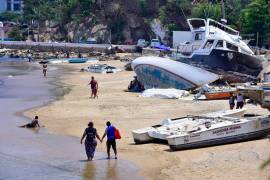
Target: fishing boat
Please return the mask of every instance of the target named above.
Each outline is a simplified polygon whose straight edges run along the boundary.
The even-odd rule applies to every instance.
[[[182,126],[182,123],[190,119],[192,117],[190,116],[186,116],[188,117],[183,117],[171,119],[168,119],[162,120],[160,124],[157,124],[150,127],[147,127],[135,130],[132,131],[133,138],[136,143],[145,143],[150,142],[156,139],[159,140],[167,141],[167,137],[176,133],[178,128]],[[243,115],[245,111],[245,109],[236,109],[232,110],[224,110],[208,113],[201,116],[205,117],[212,118],[231,116],[229,117],[238,117]],[[196,116],[191,116],[194,117]]]
[[[180,31],[178,35],[180,37],[186,37],[186,41],[175,45],[177,50],[173,57],[178,61],[198,67],[216,74],[221,75],[223,80],[230,83],[237,82],[243,82],[254,81],[257,77],[263,68],[262,63],[262,59],[254,54],[248,46],[242,39],[238,31],[235,30],[228,26],[213,20],[209,19],[192,18],[187,20],[190,29],[189,33]]]
[[[219,76],[215,74],[193,66],[183,63],[172,60],[168,58],[155,57],[151,56],[143,56],[145,57],[140,57],[132,61],[132,67],[136,74],[139,81],[143,84],[146,89],[153,88],[172,88],[186,90],[193,89],[201,86],[205,84],[208,84],[217,80]]]
[[[234,117],[218,117],[214,118],[204,117],[192,117],[182,123],[178,128],[173,135],[167,137],[168,144],[172,150],[178,150],[201,147],[224,144],[256,139],[264,137],[270,134],[270,116],[258,116],[254,115],[254,117],[232,118]]]
[[[163,121],[162,124],[137,130],[133,131],[133,138],[136,143],[145,143],[156,139],[166,141],[172,150],[180,150],[185,149],[202,147],[216,145],[256,139],[264,137],[270,134],[270,116],[261,116],[249,114],[248,116],[239,117],[225,116],[193,116],[189,116],[182,118],[167,120]]]

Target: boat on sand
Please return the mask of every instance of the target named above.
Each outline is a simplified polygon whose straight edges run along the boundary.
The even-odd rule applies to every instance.
[[[201,116],[191,116],[163,121],[161,124],[133,131],[133,138],[136,143],[143,143],[151,141],[156,139],[166,141],[169,145],[172,150],[178,150],[216,145],[237,142],[246,140],[250,140],[259,138],[264,137],[270,134],[270,116],[264,116],[252,115],[240,117],[232,117],[232,115],[243,113],[243,111],[239,110],[229,110],[222,113],[216,113],[211,116],[207,115]]]
[[[156,138],[157,139],[162,140],[166,140],[167,137],[173,133],[173,129],[177,128],[179,123],[180,126],[182,122],[190,117],[191,116],[186,116],[188,117],[183,117],[171,119],[168,119],[162,120],[160,124],[154,125],[150,127],[143,128],[135,130],[132,131],[133,137],[135,142],[138,143],[143,143],[151,141]],[[225,116],[238,117],[244,114],[245,110],[246,109],[235,109],[233,110],[223,110],[209,113],[201,115],[203,117],[211,117],[209,118],[221,117]]]

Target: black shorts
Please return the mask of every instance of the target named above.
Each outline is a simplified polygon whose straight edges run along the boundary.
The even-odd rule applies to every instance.
[[[115,139],[113,140],[107,140],[106,146],[107,144],[107,149],[110,150],[111,145],[114,150],[116,149],[116,143]]]
[[[235,108],[240,109],[238,108],[242,109],[244,105],[244,102],[237,102],[237,107]]]
[[[36,128],[34,127],[36,126],[31,123],[30,123],[25,126],[28,128]]]

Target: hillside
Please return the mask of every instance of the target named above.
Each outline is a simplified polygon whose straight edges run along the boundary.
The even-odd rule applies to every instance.
[[[158,37],[165,43],[170,44],[173,30],[187,30],[188,28],[186,21],[186,17],[196,17],[205,18],[209,17],[218,20],[222,18],[221,2],[217,0],[131,0],[42,0],[24,0],[24,10],[23,14],[15,19],[30,29],[29,33],[32,40],[49,41],[59,41],[80,42],[92,37],[96,38],[99,43],[107,43],[110,41],[115,44],[136,42],[137,39],[144,38],[148,40]],[[246,34],[256,34],[258,31],[260,35],[260,44],[266,42],[269,37],[270,31],[270,6],[268,0],[227,0],[225,3],[225,11],[228,24]],[[16,30],[23,35],[18,37],[24,40],[28,35],[28,28],[22,27]],[[0,21],[3,16],[0,15]]]

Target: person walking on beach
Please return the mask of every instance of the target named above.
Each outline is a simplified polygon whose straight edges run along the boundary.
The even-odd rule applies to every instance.
[[[91,80],[89,84],[91,87],[91,97],[89,98],[94,98],[94,100],[97,96],[98,98],[97,94],[98,88],[98,84],[96,80],[95,80],[93,76],[92,75]]]
[[[18,127],[27,128],[33,128],[40,127],[38,120],[38,116],[35,116],[34,120],[32,120],[32,122]]]
[[[236,98],[237,104],[236,109],[240,109],[238,108],[242,109],[244,105],[245,101],[244,100],[244,96],[240,93],[239,92]]]
[[[94,126],[93,122],[89,122],[88,125],[88,126],[85,130],[83,135],[81,139],[81,145],[83,141],[86,136],[85,145],[85,149],[88,160],[89,161],[93,160],[93,159],[95,152],[97,144],[96,138],[101,142],[100,136],[98,134],[96,128],[94,128]]]
[[[108,120],[106,124],[107,126],[107,127],[101,140],[101,143],[106,135],[107,135],[107,140],[106,144],[107,148],[107,153],[108,157],[106,158],[110,159],[110,152],[111,146],[113,150],[115,155],[115,159],[117,159],[117,151],[116,146],[115,131],[115,127],[111,125],[111,124]]]
[[[47,64],[43,64],[42,69],[43,67],[43,74],[45,78],[47,74]]]
[[[230,108],[231,110],[234,109],[235,103],[235,98],[233,94],[234,93],[230,93],[229,102]]]

